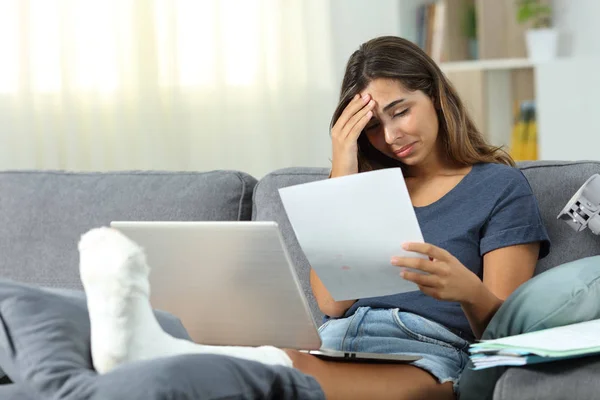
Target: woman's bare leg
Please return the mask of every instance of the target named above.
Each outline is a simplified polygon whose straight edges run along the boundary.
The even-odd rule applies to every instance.
[[[398,400],[409,399],[455,399],[451,382],[440,384],[428,373],[416,367],[405,364],[383,364],[349,363],[325,361],[311,355],[291,350],[285,350],[293,361],[294,367],[306,374],[313,376],[321,386],[328,400],[338,400],[367,399],[371,400],[390,399]]]

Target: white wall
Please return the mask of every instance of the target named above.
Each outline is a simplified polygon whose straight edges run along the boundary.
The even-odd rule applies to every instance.
[[[600,112],[600,104],[597,99],[597,94],[600,90],[600,57],[576,57],[567,58],[550,63],[539,65],[536,72],[536,96],[538,109],[537,118],[539,133],[538,137],[539,147],[539,158],[545,160],[600,160],[600,120],[597,116]]]
[[[341,82],[348,57],[363,43],[377,36],[390,35],[400,35],[400,8],[399,1],[414,1],[410,0],[330,0],[331,8],[330,12],[333,44],[334,67],[338,86]]]
[[[561,34],[561,41],[559,49],[561,58],[555,61],[536,66],[536,96],[538,108],[537,116],[539,133],[539,158],[545,160],[600,160],[600,104],[597,99],[597,95],[600,91],[600,37],[600,0],[553,0],[555,23]]]
[[[559,49],[561,56],[587,56],[600,55],[600,17],[600,0],[553,0],[555,25],[561,32],[561,40]]]

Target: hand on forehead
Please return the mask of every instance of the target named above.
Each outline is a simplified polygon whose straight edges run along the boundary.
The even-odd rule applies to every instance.
[[[362,96],[367,96],[373,99],[375,103],[374,112],[377,114],[385,112],[395,105],[405,102],[412,97],[415,93],[406,90],[402,84],[397,80],[385,79],[380,78],[370,82],[368,86],[359,93]]]

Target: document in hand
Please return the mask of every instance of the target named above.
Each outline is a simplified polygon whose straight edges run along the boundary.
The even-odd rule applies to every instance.
[[[542,330],[493,340],[483,341],[470,346],[471,359],[475,365],[475,369],[483,369],[502,365],[509,366],[514,366],[546,362],[592,355],[600,354],[600,320],[593,320],[585,322]]]
[[[300,245],[310,264],[336,301],[388,295],[418,290],[418,286],[400,277],[400,268],[391,264],[392,256],[425,257],[419,254],[402,250],[401,245],[405,242],[423,242],[423,237],[407,189],[401,169],[392,168],[323,180],[279,189],[283,204]]]

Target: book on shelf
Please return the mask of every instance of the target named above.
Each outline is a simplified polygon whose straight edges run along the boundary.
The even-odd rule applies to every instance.
[[[522,101],[517,108],[515,120],[510,142],[510,155],[515,161],[538,160],[538,142],[537,133],[536,110],[536,105],[534,101]]]
[[[440,1],[419,6],[417,10],[417,45],[427,53],[435,62],[439,63],[445,61],[444,42],[446,35],[446,1]]]
[[[471,345],[469,351],[475,370],[485,369],[498,366],[521,366],[531,364],[542,363],[582,357],[600,355],[600,319],[531,332],[492,340],[485,340]]]

